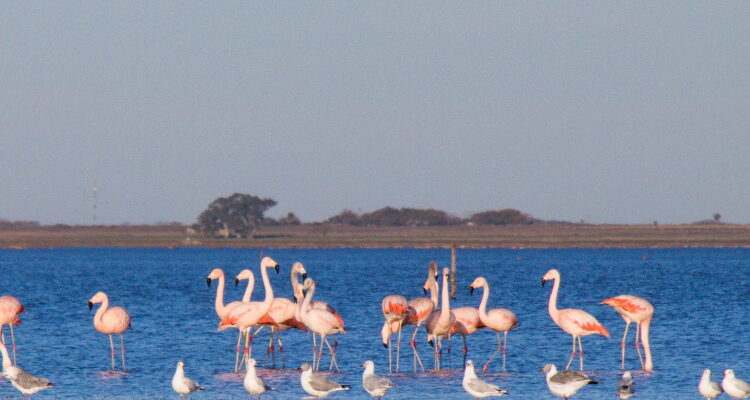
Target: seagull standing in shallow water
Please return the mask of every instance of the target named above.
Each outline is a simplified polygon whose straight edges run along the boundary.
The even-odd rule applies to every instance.
[[[251,395],[258,395],[258,399],[266,390],[271,390],[272,388],[265,384],[257,375],[255,367],[257,363],[255,359],[250,358],[246,360],[246,374],[244,378],[243,384],[245,389]]]
[[[474,365],[472,360],[467,360],[462,384],[465,391],[476,399],[479,399],[494,396],[501,396],[509,393],[508,391],[502,389],[497,386],[488,383],[478,378],[475,372]]]
[[[630,371],[625,371],[621,379],[618,383],[617,387],[617,391],[619,399],[627,399],[631,397],[635,394],[635,383],[633,379],[632,375]]]
[[[172,381],[172,386],[173,390],[179,394],[181,399],[187,395],[195,391],[200,390],[205,390],[204,388],[189,378],[185,376],[184,371],[184,364],[181,360],[177,365]]]
[[[555,395],[562,397],[566,400],[577,392],[581,388],[589,384],[596,384],[598,383],[581,372],[570,370],[564,370],[559,373],[553,364],[546,364],[541,371],[546,373],[546,379],[549,390]]]
[[[26,372],[21,368],[12,365],[10,357],[4,344],[0,343],[0,353],[2,353],[2,372],[11,382],[14,387],[22,393],[22,397],[28,395],[30,399],[33,394],[53,386],[53,385],[48,379],[36,377]]]
[[[721,385],[723,390],[731,397],[737,399],[742,399],[747,398],[750,394],[750,385],[746,382],[735,377],[734,371],[731,369],[726,369],[724,373],[724,377]]]
[[[395,385],[388,379],[375,375],[374,370],[374,362],[370,360],[367,360],[360,366],[365,368],[363,375],[363,385],[365,389],[371,396],[373,398],[377,397],[379,399],[383,396],[387,390]]]
[[[719,396],[723,393],[723,391],[719,384],[716,382],[711,381],[711,373],[710,369],[704,369],[698,388],[699,393],[708,400],[717,398]]]
[[[329,394],[338,391],[348,390],[352,387],[348,385],[344,385],[325,379],[324,377],[315,375],[312,370],[311,366],[308,363],[304,363],[300,368],[302,372],[300,379],[303,390],[314,397],[325,397]]]

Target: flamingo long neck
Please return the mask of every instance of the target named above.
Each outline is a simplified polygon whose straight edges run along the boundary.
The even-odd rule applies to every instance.
[[[304,318],[306,315],[310,308],[310,304],[315,291],[316,284],[312,283],[308,289],[301,306],[300,307],[300,313]]]
[[[650,349],[649,336],[650,319],[641,323],[640,331],[641,335],[641,340],[645,352],[645,356],[644,371],[653,371],[653,365],[651,351]]]
[[[267,267],[262,265],[261,273],[265,291],[265,297],[263,303],[263,307],[265,310],[264,314],[268,312],[271,308],[274,296],[273,292],[267,272]]]
[[[99,324],[100,322],[101,324],[104,313],[107,311],[108,307],[108,297],[105,295],[100,307],[99,308],[96,312],[94,318]]]
[[[434,304],[436,308],[438,304],[438,286],[437,282],[434,277],[430,277],[429,280],[430,299]]]
[[[250,302],[254,288],[255,283],[254,276],[250,274],[247,280],[248,280],[248,284],[245,290],[242,300],[244,302]]]
[[[217,286],[217,290],[215,300],[215,310],[218,316],[223,316],[225,312],[224,298],[225,277],[222,273],[219,278],[219,282]]]
[[[479,308],[479,312],[480,320],[484,320],[488,319],[488,316],[486,312],[486,308],[489,296],[489,286],[486,282],[482,285],[483,289],[483,292],[482,297]]]
[[[441,310],[439,320],[442,324],[446,324],[450,319],[450,303],[448,289],[448,275],[443,275],[442,289]]]
[[[557,307],[557,301],[558,293],[560,285],[561,277],[557,276],[554,281],[553,289],[551,293],[548,306],[548,310],[551,317],[556,323],[558,320],[559,311]]]
[[[301,285],[298,279],[299,272],[297,271],[293,268],[291,271],[291,283],[293,290],[293,294],[296,296],[297,293],[301,293],[302,288],[301,290],[302,283]]]

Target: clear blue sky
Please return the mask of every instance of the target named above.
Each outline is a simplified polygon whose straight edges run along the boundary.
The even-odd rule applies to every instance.
[[[750,1],[544,2],[512,1],[443,2],[333,1],[323,2],[19,2],[5,3],[0,11],[0,218],[69,223],[91,223],[91,182],[97,180],[99,223],[191,222],[212,199],[239,191],[277,199],[272,217],[293,211],[304,221],[322,220],[346,208],[363,212],[385,206],[434,207],[462,216],[481,210],[515,207],[543,219],[620,223],[691,222],[720,212],[726,221],[750,223]]]

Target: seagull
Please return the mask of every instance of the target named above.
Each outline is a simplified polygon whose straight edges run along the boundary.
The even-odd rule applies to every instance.
[[[463,379],[463,387],[466,392],[476,399],[494,396],[501,396],[509,393],[507,392],[509,391],[501,389],[497,386],[488,383],[478,378],[475,372],[474,365],[472,360],[467,360],[465,367],[465,371]]]
[[[546,364],[542,370],[542,371],[546,373],[546,379],[549,390],[555,395],[562,397],[566,400],[584,386],[590,384],[599,384],[581,372],[570,370],[564,370],[559,373],[553,364]]]
[[[360,366],[365,368],[363,375],[363,385],[366,391],[370,394],[372,398],[376,397],[380,400],[387,390],[395,385],[391,381],[386,378],[380,377],[374,374],[375,367],[373,361],[367,360]]]
[[[719,396],[723,393],[721,386],[716,382],[711,381],[711,373],[710,369],[704,369],[698,388],[699,393],[708,400],[717,398]]]
[[[197,390],[205,390],[204,388],[192,380],[188,378],[184,375],[184,363],[181,361],[176,364],[176,370],[172,380],[172,386],[173,390],[179,394],[181,399],[187,395]]]
[[[617,391],[619,399],[627,399],[635,394],[635,383],[633,379],[632,375],[630,371],[624,371],[622,378],[618,383],[617,387]]]
[[[330,393],[338,391],[348,390],[352,387],[348,385],[342,385],[332,381],[328,380],[321,376],[314,375],[311,367],[308,363],[304,363],[300,368],[302,372],[300,379],[303,390],[314,397],[325,397]]]
[[[244,387],[252,397],[252,395],[258,395],[258,397],[267,390],[273,389],[267,385],[257,376],[255,366],[257,363],[255,359],[249,358],[246,362],[246,374],[244,380]]]
[[[28,395],[31,399],[31,395],[48,388],[54,386],[48,379],[36,377],[26,372],[21,368],[12,365],[10,357],[4,344],[0,343],[0,351],[2,354],[2,372],[11,382],[11,383],[16,389],[22,393],[22,397]]]
[[[736,378],[733,369],[726,369],[724,372],[724,377],[721,384],[723,390],[731,397],[737,399],[742,399],[747,398],[750,394],[750,384],[742,380]]]

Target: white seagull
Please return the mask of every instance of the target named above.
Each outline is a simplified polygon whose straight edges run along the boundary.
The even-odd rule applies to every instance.
[[[338,391],[348,390],[352,387],[348,385],[342,385],[338,383],[328,380],[321,376],[318,376],[314,374],[311,367],[308,363],[304,363],[300,368],[302,371],[300,378],[301,385],[304,391],[316,398],[321,397],[325,397],[329,394]]]
[[[746,382],[735,377],[734,371],[731,369],[726,369],[724,373],[724,377],[721,384],[723,390],[731,397],[737,399],[742,399],[747,398],[750,394],[750,385]]]
[[[476,399],[479,399],[494,396],[501,396],[509,393],[508,391],[502,389],[497,386],[488,383],[478,378],[475,372],[474,365],[472,360],[467,360],[464,373],[463,382],[463,387],[466,392]]]
[[[172,382],[172,386],[173,390],[179,394],[181,399],[187,395],[197,390],[205,390],[204,388],[189,378],[186,377],[184,373],[184,363],[181,361],[176,364],[176,370],[173,376]]]
[[[26,372],[22,369],[16,366],[13,366],[7,350],[4,344],[0,343],[0,351],[2,354],[2,372],[11,382],[11,383],[17,390],[21,392],[23,396],[28,395],[31,399],[31,395],[53,386],[53,385],[48,379],[36,377]]]
[[[365,368],[363,374],[363,385],[365,389],[371,396],[373,398],[377,397],[379,400],[383,396],[388,389],[395,386],[389,379],[377,376],[374,372],[375,367],[373,361],[367,360],[360,366]]]
[[[562,397],[566,400],[577,392],[581,388],[589,384],[596,384],[598,383],[581,372],[570,370],[564,370],[559,373],[553,364],[546,364],[542,370],[542,371],[546,373],[546,381],[549,389],[554,395]]]
[[[710,369],[705,369],[702,374],[698,388],[699,393],[708,400],[717,398],[719,396],[723,393],[723,391],[719,384],[716,382],[711,381],[711,373]]]
[[[635,383],[633,379],[632,375],[630,371],[625,371],[621,379],[618,383],[617,387],[617,391],[619,399],[627,399],[631,397],[635,394]]]
[[[257,375],[255,367],[257,363],[255,359],[250,358],[246,360],[246,374],[243,383],[245,388],[250,394],[252,399],[252,395],[258,395],[258,397],[267,390],[271,390],[272,388],[265,384]]]

